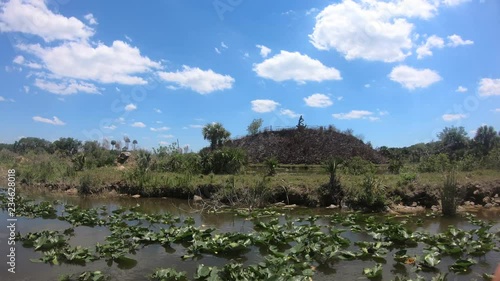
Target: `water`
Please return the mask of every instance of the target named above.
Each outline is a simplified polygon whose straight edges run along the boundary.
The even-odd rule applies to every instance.
[[[63,264],[59,265],[53,265],[31,262],[30,259],[39,259],[42,255],[31,248],[24,248],[19,241],[16,245],[16,274],[7,273],[7,257],[6,233],[4,225],[0,234],[1,255],[0,280],[57,280],[61,274],[67,274],[98,270],[102,271],[106,274],[112,276],[112,280],[144,280],[158,268],[163,267],[173,267],[180,271],[186,271],[191,279],[198,264],[202,263],[211,266],[222,266],[228,262],[229,258],[204,255],[200,260],[188,260],[184,261],[180,258],[185,252],[183,246],[175,244],[170,248],[165,248],[159,245],[149,245],[142,248],[134,255],[128,255],[138,262],[131,268],[119,268],[116,263],[108,266],[105,261],[101,260],[89,263],[85,266]],[[98,208],[105,205],[109,211],[122,207],[134,207],[137,203],[141,205],[140,210],[147,213],[157,213],[168,212],[182,218],[193,217],[197,226],[201,225],[216,228],[218,232],[253,232],[253,225],[252,221],[231,213],[201,214],[194,209],[184,200],[168,199],[94,198],[61,198],[62,203],[68,203],[78,205],[85,208]],[[364,267],[374,267],[375,263],[372,259],[365,261],[356,260],[336,262],[331,268],[319,267],[313,280],[367,280],[362,273]],[[106,237],[111,232],[105,227],[92,227],[80,226],[75,228],[75,236],[68,242],[73,246],[79,245],[92,248],[96,243],[104,243]],[[460,217],[449,219],[439,217],[431,218],[421,216],[421,224],[413,226],[415,230],[421,230],[433,233],[444,232],[450,224],[463,229],[470,229],[474,227],[464,218]],[[472,273],[465,275],[450,274],[448,280],[483,280],[480,275],[485,272],[492,273],[496,264],[500,262],[500,253],[492,251],[482,257],[474,258],[479,262],[472,266]],[[17,222],[17,230],[22,234],[44,230],[63,230],[72,226],[69,223],[55,219],[37,219],[19,218]],[[383,271],[383,280],[392,280],[395,275],[408,273],[414,277],[411,266],[395,266],[392,258],[393,252],[389,252]],[[308,215],[325,215],[338,211],[323,209],[310,209],[301,208],[293,210],[282,210],[292,217]],[[259,248],[252,247],[250,251],[238,260],[246,265],[255,264],[263,259]],[[500,229],[499,210],[485,211],[477,214],[478,218],[497,221],[492,229],[496,230]],[[352,241],[363,241],[371,238],[365,233],[345,232],[341,235]],[[448,266],[453,262],[452,258],[444,257],[438,267],[443,272],[448,272]],[[7,212],[0,212],[0,222],[7,224]],[[421,248],[408,248],[408,253],[421,253]],[[435,273],[424,273],[418,273],[428,279]],[[327,219],[320,219],[315,223],[322,224],[327,224]],[[416,217],[404,217],[400,219],[416,221]],[[282,222],[286,219],[281,217]]]

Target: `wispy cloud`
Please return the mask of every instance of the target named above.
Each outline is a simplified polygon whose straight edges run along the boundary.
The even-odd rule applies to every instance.
[[[49,124],[53,125],[57,125],[61,126],[66,124],[65,122],[61,121],[58,117],[54,116],[53,117],[52,119],[42,117],[38,116],[34,116],[32,119],[36,122],[40,122]]]

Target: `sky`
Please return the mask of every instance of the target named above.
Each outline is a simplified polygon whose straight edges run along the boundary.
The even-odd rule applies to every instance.
[[[253,119],[262,118],[264,127],[294,127],[301,114],[309,127],[333,125],[340,130],[351,129],[375,147],[383,146],[398,147],[436,140],[436,135],[446,127],[464,126],[472,138],[478,127],[485,124],[500,128],[500,2],[496,0],[375,0],[311,1],[217,0],[128,1],[68,0],[0,0],[0,143],[12,143],[22,137],[38,137],[53,141],[62,137],[72,137],[81,140],[123,140],[124,135],[138,142],[138,146],[147,149],[176,142],[195,151],[208,145],[201,132],[202,126],[218,121],[235,137],[244,136]]]

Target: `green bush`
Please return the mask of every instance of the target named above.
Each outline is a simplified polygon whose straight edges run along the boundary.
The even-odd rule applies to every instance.
[[[403,167],[403,162],[401,159],[397,158],[398,159],[391,159],[389,163],[388,170],[390,173],[395,174],[399,174],[401,170]]]
[[[443,153],[439,153],[441,154],[433,155],[429,156],[422,159],[417,168],[419,172],[443,172],[448,170],[451,166],[451,164],[448,155]]]
[[[483,159],[482,163],[483,167],[491,169],[500,170],[500,147],[497,147],[489,152],[489,154]]]
[[[204,174],[214,173],[215,174],[235,174],[239,172],[244,166],[247,162],[247,157],[245,151],[238,148],[234,148],[224,147],[224,148],[208,152],[201,153],[201,167]]]
[[[84,195],[89,195],[97,192],[99,183],[98,182],[91,174],[85,174],[80,178],[79,182],[79,186],[77,188],[79,194]]]
[[[344,167],[344,171],[348,174],[353,175],[361,175],[365,174],[374,173],[376,169],[375,165],[371,162],[367,160],[365,160],[358,156],[355,156],[346,162],[343,167]]]
[[[415,173],[409,172],[405,172],[407,173],[401,173],[399,179],[397,183],[397,186],[401,187],[402,186],[406,186],[411,183],[415,181],[417,176]]]
[[[276,169],[279,163],[279,162],[275,156],[269,158],[264,161],[264,164],[266,168],[267,174],[268,176],[272,176],[276,174]]]
[[[338,171],[342,164],[342,161],[338,159],[331,159],[323,163],[323,168],[330,176],[329,183],[320,186],[318,190],[321,205],[325,206],[327,205],[334,204],[338,206],[342,206],[342,201],[344,198],[344,191],[342,188],[339,176],[338,175]]]
[[[387,204],[386,193],[385,189],[382,185],[380,181],[375,175],[371,174],[366,174],[363,179],[359,186],[354,188],[349,191],[347,201],[348,205],[355,209],[361,209],[365,211],[379,211],[384,209]]]

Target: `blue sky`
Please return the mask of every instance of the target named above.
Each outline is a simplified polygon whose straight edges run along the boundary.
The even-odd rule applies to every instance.
[[[405,146],[434,139],[445,126],[464,126],[472,137],[476,128],[484,124],[500,127],[500,2],[493,0],[424,0],[264,1],[260,0],[160,1],[125,2],[121,1],[73,0],[56,1],[32,0],[0,1],[0,96],[1,142],[11,143],[23,136],[41,137],[52,141],[62,137],[72,137],[82,140],[120,140],[127,136],[138,141],[140,147],[149,148],[179,140],[181,146],[188,145],[195,151],[207,145],[200,128],[207,123],[220,122],[235,136],[245,135],[248,124],[255,118],[262,118],[265,126],[282,127],[296,125],[300,114],[308,126],[333,125],[342,130],[350,128],[376,146]]]

